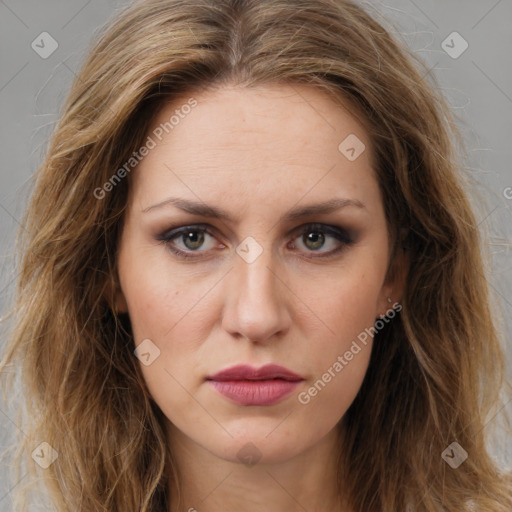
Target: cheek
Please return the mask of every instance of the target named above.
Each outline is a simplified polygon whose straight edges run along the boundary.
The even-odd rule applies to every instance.
[[[208,287],[200,280],[190,289],[184,281],[196,281],[192,279],[188,280],[178,276],[162,275],[154,265],[151,270],[145,268],[126,281],[126,294],[134,338],[136,347],[151,340],[151,347],[158,355],[146,366],[141,358],[140,367],[149,393],[170,421],[181,426],[182,417],[188,418],[186,424],[204,421],[204,413],[192,396],[196,391],[198,383],[196,376],[197,369],[203,365],[200,348],[205,336],[207,322],[205,314],[208,307],[208,301],[199,301],[207,293]]]
[[[373,343],[374,313],[375,302],[377,298],[377,291],[364,286],[350,286],[347,280],[345,289],[332,288],[329,295],[335,307],[329,307],[329,301],[315,301],[322,312],[322,319],[330,330],[324,329],[326,336],[315,336],[315,348],[307,347],[308,364],[312,371],[312,377],[298,395],[297,400],[309,417],[315,417],[321,426],[332,426],[340,420],[354,400],[360,388],[368,368]],[[362,279],[355,277],[353,284],[362,284]]]
[[[311,409],[311,414],[334,420],[337,415],[342,415],[353,401],[362,383],[368,367],[372,347],[377,305],[380,294],[385,269],[377,259],[370,257],[366,261],[360,260],[358,265],[351,266],[349,271],[340,273],[339,279],[324,280],[321,293],[316,286],[303,289],[305,299],[317,311],[323,324],[322,331],[326,334],[322,336],[309,332],[309,338],[315,340],[315,348],[306,347],[309,363],[315,374],[308,387],[299,398],[299,403]],[[319,323],[310,316],[310,323]],[[303,322],[302,329],[307,331],[307,327]]]
[[[163,410],[172,403],[174,409],[193,405],[183,387],[190,388],[196,385],[193,369],[203,368],[205,357],[200,349],[212,324],[212,319],[217,313],[209,293],[219,278],[198,277],[170,271],[165,258],[162,254],[157,260],[140,259],[136,262],[144,261],[145,265],[132,265],[135,259],[125,261],[121,278],[129,312],[135,346],[148,346],[157,357],[151,356],[151,363],[147,366],[141,358],[140,366],[149,391]]]
[[[143,339],[148,338],[153,339],[159,344],[170,337],[176,338],[176,334],[184,324],[190,324],[190,315],[195,316],[201,313],[201,297],[208,293],[208,287],[212,286],[209,279],[194,278],[185,274],[168,264],[165,253],[160,249],[153,249],[145,258],[143,254],[136,254],[120,265],[124,274],[119,273],[128,307],[136,345]],[[201,323],[198,319],[192,327]]]
[[[324,347],[329,352],[346,350],[352,340],[368,328],[373,326],[377,317],[378,305],[381,294],[385,271],[383,263],[370,255],[364,259],[360,259],[352,265],[347,265],[334,275],[326,276],[321,279],[306,281],[302,289],[301,298],[305,302],[324,324],[323,331],[326,333]]]

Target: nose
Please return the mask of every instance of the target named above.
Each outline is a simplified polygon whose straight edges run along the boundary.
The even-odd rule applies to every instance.
[[[289,307],[293,295],[285,283],[283,272],[272,258],[271,250],[265,249],[256,260],[250,264],[236,254],[233,270],[226,275],[225,290],[225,306],[223,312],[222,327],[233,336],[240,339],[245,338],[253,342],[262,343],[271,342],[282,336],[290,328],[291,318]]]

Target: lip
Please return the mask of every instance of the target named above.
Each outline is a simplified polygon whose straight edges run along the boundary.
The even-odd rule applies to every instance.
[[[293,392],[296,387],[304,380],[301,376],[282,366],[274,364],[269,364],[259,368],[255,368],[248,365],[239,365],[228,368],[210,376],[206,379],[218,392],[235,403],[247,406],[251,405],[266,406],[277,403]]]
[[[207,377],[208,380],[223,381],[248,380],[258,380],[281,379],[288,381],[298,381],[303,380],[303,377],[282,366],[275,364],[268,364],[259,368],[255,368],[249,365],[237,365],[223,370],[211,376]]]

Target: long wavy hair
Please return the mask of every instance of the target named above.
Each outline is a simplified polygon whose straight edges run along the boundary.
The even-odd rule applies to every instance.
[[[29,477],[16,486],[16,502],[23,511],[28,490],[42,477],[47,494],[60,512],[144,512],[169,510],[168,479],[179,478],[166,440],[165,417],[148,394],[134,350],[129,319],[115,312],[115,291],[119,284],[115,260],[130,180],[124,178],[99,199],[97,192],[144,142],[149,126],[161,106],[181,94],[225,84],[247,87],[270,83],[310,84],[346,105],[365,121],[375,149],[377,172],[390,232],[406,252],[409,265],[401,312],[376,335],[369,367],[358,396],[344,416],[345,435],[340,440],[339,484],[357,512],[460,512],[469,503],[481,511],[508,512],[512,511],[512,478],[488,455],[489,435],[485,426],[499,409],[501,391],[506,383],[504,359],[486,281],[485,246],[469,201],[457,147],[462,142],[454,118],[426,67],[363,8],[346,0],[144,0],[128,5],[106,26],[77,74],[34,182],[30,200],[18,236],[19,272],[15,297],[9,313],[9,336],[0,366],[12,397],[14,374],[21,378],[23,436],[20,440],[12,480],[17,483],[26,464]],[[31,458],[32,451],[46,441],[59,455],[48,469],[40,469]],[[470,455],[456,470],[448,465],[441,454],[455,441]]]

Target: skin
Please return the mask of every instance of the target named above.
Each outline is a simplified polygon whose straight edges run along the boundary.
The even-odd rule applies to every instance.
[[[266,511],[270,502],[273,512],[301,510],[350,511],[336,496],[336,452],[340,426],[336,426],[356,396],[368,366],[372,339],[344,367],[308,404],[299,403],[298,394],[306,391],[348,350],[358,335],[391,307],[388,299],[399,301],[403,284],[386,280],[391,251],[381,195],[373,168],[372,145],[362,122],[319,90],[305,85],[274,84],[249,88],[227,86],[185,95],[162,107],[148,135],[193,96],[199,103],[147,154],[130,177],[130,193],[118,255],[120,287],[117,298],[119,311],[129,313],[136,345],[149,338],[161,353],[150,365],[140,365],[151,396],[168,418],[168,438],[182,480],[181,503],[173,499],[170,511],[191,510],[206,512],[231,510]],[[280,364],[305,378],[290,396],[272,406],[245,406],[232,403],[204,380],[209,375],[242,362],[257,367],[270,363]],[[330,213],[316,214],[290,221],[281,221],[279,217],[294,207],[318,203],[333,198],[347,198],[363,203],[363,207],[349,205]],[[226,210],[234,219],[228,221],[187,213],[170,204],[143,211],[171,196],[206,203]],[[350,232],[354,243],[346,245],[327,233],[323,242],[309,241],[300,228],[312,222],[337,226]],[[167,245],[156,238],[167,229],[207,223],[211,234],[189,246],[180,235]],[[355,134],[367,147],[355,161],[349,161],[337,148],[349,134]],[[235,251],[246,237],[254,237],[263,252],[250,264]],[[236,454],[250,442],[256,447],[256,465],[244,464]],[[198,257],[186,261],[169,250],[171,244]],[[329,258],[320,256],[342,245],[343,249]]]

